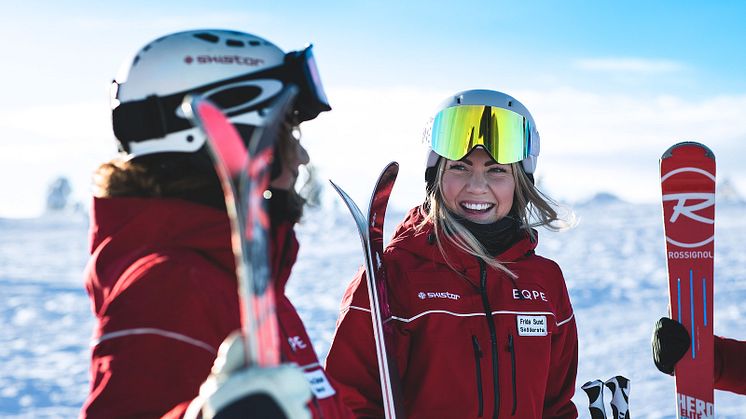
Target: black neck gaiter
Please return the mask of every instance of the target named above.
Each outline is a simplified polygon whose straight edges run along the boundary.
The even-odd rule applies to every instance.
[[[451,212],[451,215],[475,237],[484,247],[490,255],[495,256],[505,251],[519,239],[519,234],[520,224],[514,216],[510,214],[493,223],[487,224],[481,224],[473,222]]]

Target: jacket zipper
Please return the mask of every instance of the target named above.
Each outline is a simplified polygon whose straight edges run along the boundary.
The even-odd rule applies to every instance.
[[[474,334],[472,337],[476,367],[476,372],[478,403],[478,417],[483,417],[483,409],[484,405],[483,394],[482,378],[481,373],[481,358],[483,354],[479,345],[477,337]]]
[[[491,351],[492,356],[493,376],[494,402],[494,409],[493,418],[497,419],[499,414],[500,403],[498,357],[497,335],[494,320],[491,313],[492,311],[489,303],[486,286],[487,273],[486,264],[482,259],[478,259],[480,267],[480,291],[488,325],[490,331]]]
[[[516,373],[515,347],[513,335],[509,333],[508,338],[508,348],[510,353],[512,374],[511,376],[512,380],[513,400],[513,404],[512,408],[511,417],[515,415],[517,407],[517,386]]]

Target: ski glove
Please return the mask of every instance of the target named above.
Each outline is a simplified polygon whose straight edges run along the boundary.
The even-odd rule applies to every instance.
[[[184,417],[186,419],[227,419],[248,417],[266,419],[310,419],[311,415],[306,406],[311,398],[310,386],[301,370],[294,364],[284,364],[273,367],[244,366],[244,343],[240,333],[236,332],[228,337],[221,345],[210,375],[200,388],[198,397],[191,402]]]
[[[653,332],[652,341],[652,345],[653,359],[656,366],[660,371],[669,375],[674,375],[674,368],[676,364],[686,353],[690,347],[690,336],[688,332],[682,324],[676,321],[666,317],[662,317],[657,321]]]

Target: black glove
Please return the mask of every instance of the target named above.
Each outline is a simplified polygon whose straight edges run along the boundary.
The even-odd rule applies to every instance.
[[[666,317],[659,319],[656,323],[652,338],[652,345],[653,359],[656,366],[660,371],[669,375],[673,375],[675,365],[686,353],[689,349],[691,339],[689,333],[681,323]]]

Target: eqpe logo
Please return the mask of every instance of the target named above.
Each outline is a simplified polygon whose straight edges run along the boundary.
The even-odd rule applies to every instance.
[[[669,230],[666,240],[676,246],[689,249],[700,247],[714,241],[712,227],[703,228],[701,224],[714,225],[714,216],[715,194],[711,192],[700,192],[692,191],[667,194],[663,195],[664,217],[667,217],[669,222],[678,224],[675,233]],[[715,181],[714,175],[702,169],[691,167],[684,167],[670,172],[662,177],[662,184],[675,176],[686,176],[690,178],[700,176],[710,180],[714,185]],[[674,258],[713,257],[705,254],[711,252],[686,252],[670,252]]]

